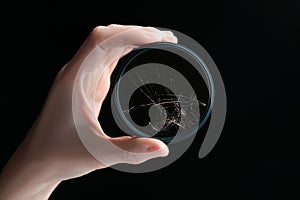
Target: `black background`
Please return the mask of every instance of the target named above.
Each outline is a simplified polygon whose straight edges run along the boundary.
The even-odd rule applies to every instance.
[[[235,1],[209,1],[199,1],[198,5],[190,2],[141,1],[137,3],[111,1],[103,3],[99,1],[58,2],[52,1],[44,5],[15,4],[8,7],[8,14],[2,17],[2,66],[1,81],[2,121],[0,163],[2,168],[25,136],[41,109],[51,85],[57,73],[64,64],[69,61],[92,29],[98,25],[108,25],[112,23],[164,27],[182,32],[197,40],[209,53],[217,65],[222,75],[227,92],[228,108],[226,123],[220,139],[211,153],[203,159],[198,159],[199,143],[195,142],[183,156],[171,165],[161,170],[143,174],[133,174],[121,172],[109,168],[93,172],[85,176],[62,182],[49,199],[103,199],[105,194],[112,197],[120,195],[125,198],[167,198],[173,195],[184,194],[189,199],[193,197],[199,199],[206,197],[214,198],[219,197],[234,199],[295,199],[299,185],[299,127],[299,82],[298,84],[300,37],[300,4],[298,0],[288,1],[255,0]]]

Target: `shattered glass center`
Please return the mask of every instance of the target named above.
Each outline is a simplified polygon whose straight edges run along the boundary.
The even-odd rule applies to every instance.
[[[115,70],[116,72],[112,81],[114,89],[112,96],[112,109],[114,118],[119,127],[127,134],[136,136],[157,138],[167,143],[179,141],[197,132],[200,127],[207,118],[210,112],[211,96],[211,89],[209,77],[205,70],[199,71],[199,62],[191,62],[183,56],[178,56],[177,52],[168,49],[142,48],[133,51],[122,59]]]

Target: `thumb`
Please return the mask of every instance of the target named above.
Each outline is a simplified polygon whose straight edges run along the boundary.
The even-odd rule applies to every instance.
[[[166,144],[165,144],[161,141],[157,139],[149,138],[141,138],[126,136],[122,136],[124,137],[110,138],[111,142],[115,145],[122,149],[122,153],[118,155],[114,155],[115,157],[119,159],[119,163],[123,163],[138,164],[146,161],[147,160],[158,157],[164,157],[168,155],[169,151],[169,150]]]

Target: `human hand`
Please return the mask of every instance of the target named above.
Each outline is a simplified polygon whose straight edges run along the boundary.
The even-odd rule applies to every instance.
[[[131,137],[127,136],[115,138],[111,138],[104,133],[99,123],[95,121],[100,112],[101,106],[108,92],[110,85],[110,77],[119,59],[136,47],[153,42],[177,42],[176,37],[170,32],[166,32],[150,27],[112,25],[105,27],[97,27],[93,30],[79,50],[69,63],[59,72],[52,86],[42,111],[29,132],[24,141],[15,153],[3,171],[0,178],[0,199],[46,199],[61,181],[81,176],[95,170],[119,163],[137,164],[156,157],[168,155],[168,147],[162,142],[156,139]],[[80,127],[95,139],[95,144],[102,144],[95,149],[100,157],[95,158],[84,146],[77,133],[72,110],[72,98],[74,94],[78,94],[80,104],[76,104],[82,112],[80,118],[83,122]],[[82,74],[86,67],[93,71],[97,71],[98,77],[90,77]],[[86,98],[92,101],[92,107],[86,104]]]

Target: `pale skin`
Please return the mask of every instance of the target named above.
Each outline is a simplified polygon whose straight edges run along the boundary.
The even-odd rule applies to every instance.
[[[50,91],[44,106],[39,116],[36,120],[22,143],[15,152],[2,171],[0,178],[0,200],[28,200],[39,200],[48,199],[53,191],[62,181],[82,176],[95,170],[109,167],[109,164],[103,163],[96,159],[90,154],[82,143],[75,129],[72,115],[68,113],[71,109],[70,104],[73,84],[75,79],[77,70],[87,55],[95,46],[108,39],[116,36],[120,33],[128,31],[127,38],[117,38],[126,43],[127,46],[121,54],[109,62],[105,65],[106,69],[101,76],[97,86],[97,91],[95,96],[96,114],[100,113],[101,106],[106,96],[110,86],[110,77],[117,63],[118,59],[130,51],[128,44],[133,48],[144,44],[156,42],[177,42],[176,37],[171,33],[158,30],[150,27],[111,25],[107,27],[101,26],[95,28],[68,64],[60,71],[55,80]],[[138,164],[150,159],[157,157],[162,157],[168,155],[168,148],[164,143],[158,140],[149,138],[140,138],[125,136],[124,137],[112,138],[108,136],[99,128],[99,135],[104,136],[98,139],[103,139],[114,144],[125,151],[135,153],[156,152],[140,159],[130,160],[123,159],[118,155],[110,154],[104,155],[110,158],[115,158],[115,163],[123,163]]]

